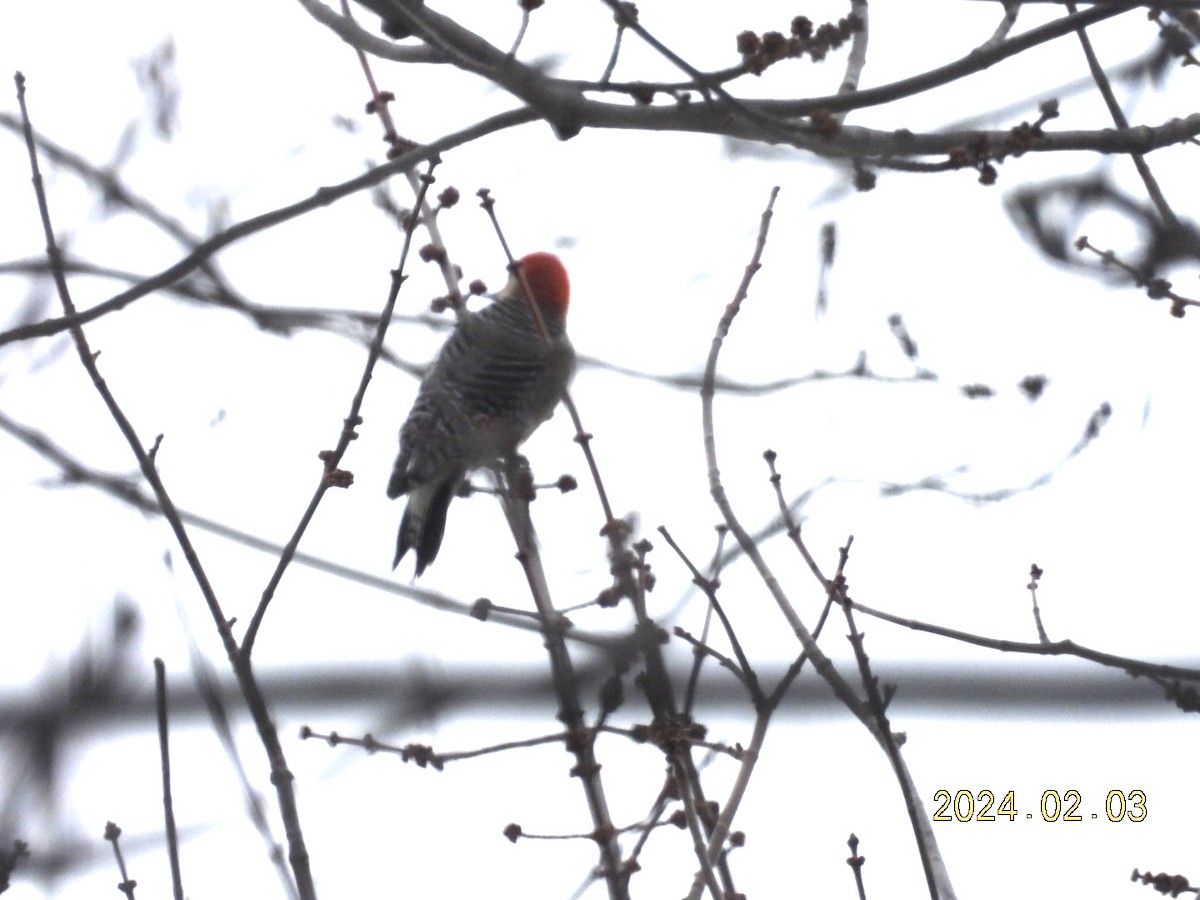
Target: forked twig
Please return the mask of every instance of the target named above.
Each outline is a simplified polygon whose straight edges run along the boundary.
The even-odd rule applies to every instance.
[[[745,554],[751,562],[796,636],[814,668],[829,685],[839,699],[864,725],[886,752],[889,743],[870,709],[833,665],[795,610],[753,539],[735,515],[723,485],[717,461],[713,407],[716,364],[725,338],[748,293],[750,282],[760,267],[774,205],[779,188],[772,189],[768,204],[764,210],[753,254],[737,291],[718,323],[705,369],[704,385],[701,391],[705,452],[709,475],[710,492],[727,525]],[[955,895],[927,818],[919,810],[910,808],[910,815],[932,900],[953,900]],[[916,796],[913,780],[902,758],[889,753],[894,772],[907,796]],[[722,814],[709,846],[710,856],[718,852],[727,832],[733,810],[725,809]],[[698,897],[697,885],[694,881],[690,899]]]

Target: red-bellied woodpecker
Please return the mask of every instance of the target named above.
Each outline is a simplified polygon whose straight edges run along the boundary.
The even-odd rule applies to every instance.
[[[408,505],[401,519],[394,568],[410,548],[415,550],[417,576],[435,559],[443,538],[448,505],[465,475],[513,452],[552,414],[574,372],[575,352],[564,330],[569,298],[569,281],[561,261],[551,253],[539,252],[522,257],[517,263],[529,286],[545,326],[544,335],[527,307],[520,281],[514,273],[490,305],[465,317],[448,339],[419,387],[417,397],[400,434],[400,450],[386,491],[389,499],[408,494]]]

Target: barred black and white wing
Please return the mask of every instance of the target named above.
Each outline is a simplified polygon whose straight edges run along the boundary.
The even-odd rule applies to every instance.
[[[416,549],[416,572],[419,576],[437,555],[444,533],[447,509],[461,480],[470,472],[515,451],[554,410],[573,373],[575,356],[560,317],[547,316],[548,340],[538,332],[521,295],[516,292],[467,317],[447,341],[419,389],[417,398],[400,434],[400,449],[387,490],[388,497],[410,496],[399,530],[394,567],[410,549]]]

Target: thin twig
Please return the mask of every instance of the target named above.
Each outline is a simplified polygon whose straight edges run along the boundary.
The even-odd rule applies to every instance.
[[[699,680],[707,646],[708,637],[714,612],[711,604],[705,606],[705,615],[700,638],[700,646],[695,647],[693,663],[685,689],[682,710],[685,716],[691,717],[697,697]],[[727,529],[723,524],[717,527],[717,540],[710,566],[709,583],[719,583],[721,556]],[[731,664],[729,669],[741,677],[741,673]]]
[[[397,755],[405,762],[413,762],[422,768],[431,767],[436,771],[442,771],[446,763],[466,760],[496,753],[539,746],[551,743],[565,743],[569,734],[562,732],[514,741],[503,742],[472,750],[438,752],[425,745],[409,744],[401,747],[378,740],[370,734],[365,734],[361,737],[344,736],[336,732],[323,733],[317,732],[307,726],[302,726],[299,736],[301,740],[322,740],[332,747],[344,745],[359,747],[372,754],[379,752]]]
[[[708,855],[705,837],[705,826],[701,824],[700,801],[693,791],[694,783],[687,780],[678,780],[677,753],[669,752],[669,761],[672,765],[672,773],[676,775],[677,787],[685,814],[685,820],[699,865],[699,869],[696,876],[696,884],[707,888],[713,900],[720,900],[729,894],[722,890],[713,867],[717,857]],[[698,891],[694,886],[693,890],[698,897]]]
[[[785,139],[808,135],[807,127],[786,119],[772,116],[745,104],[726,90],[723,85],[706,83],[702,73],[645,28],[634,12],[636,6],[617,0],[600,0],[613,11],[616,20],[634,32],[653,49],[691,78],[692,89],[700,93],[710,108],[720,108],[723,114],[763,129],[764,133]]]
[[[859,855],[858,850],[859,844],[859,840],[856,835],[852,833],[847,842],[851,852],[851,857],[847,858],[847,863],[852,869],[854,876],[859,900],[867,900],[862,874],[862,869],[865,862],[865,857]]]
[[[614,17],[616,21],[616,31],[612,48],[609,59],[603,71],[599,80],[599,84],[607,84],[610,80],[618,60],[622,43],[622,40],[626,27],[623,16],[617,15]]]
[[[965,643],[1000,651],[1039,656],[1068,656],[1090,661],[1107,667],[1120,669],[1135,677],[1146,677],[1200,682],[1200,669],[1149,662],[1096,650],[1067,639],[1047,643],[1039,642],[1034,643],[996,639],[899,616],[867,606],[857,601],[848,600],[854,610],[908,629],[944,637]]]
[[[1169,298],[1172,302],[1170,308],[1171,315],[1179,318],[1183,317],[1188,307],[1200,306],[1200,300],[1180,294],[1174,290],[1171,281],[1158,277],[1147,277],[1146,273],[1124,261],[1112,250],[1103,250],[1090,242],[1087,236],[1080,236],[1073,244],[1078,251],[1089,251],[1099,257],[1103,266],[1115,266],[1127,274],[1133,281],[1135,286],[1143,288],[1148,297],[1155,300]]]
[[[1111,85],[1095,53],[1085,28],[1082,24],[1076,31],[1092,76],[1118,129],[1126,132],[1129,128],[1129,123],[1117,101]],[[1131,152],[1130,157],[1151,199],[1169,231],[1176,234],[1180,229],[1180,222],[1170,206],[1142,154]],[[1076,13],[1076,4],[1071,0],[1066,0],[1065,6],[1072,15]]]
[[[527,31],[530,18],[530,13],[529,9],[523,6],[521,22],[518,31],[508,55],[515,58],[518,51]]]
[[[886,687],[881,691],[878,678],[873,674],[865,647],[865,635],[857,628],[852,609],[847,602],[845,570],[853,537],[851,536],[840,550],[838,569],[833,579],[837,596],[837,603],[843,611],[849,628],[848,638],[852,646],[869,708],[878,726],[884,749],[896,773],[906,769],[900,751],[901,742],[893,731],[887,711],[894,687]],[[940,894],[933,858],[927,837],[930,833],[926,814],[913,782],[909,779],[899,778],[899,783],[918,849],[931,900],[939,900]]]
[[[709,857],[706,845],[712,838],[715,823],[692,752],[692,741],[685,737],[691,731],[693,723],[679,714],[673,682],[661,649],[664,642],[662,629],[649,615],[646,601],[648,568],[644,559],[651,546],[647,540],[634,545],[638,555],[633,571],[637,573],[633,593],[629,596],[636,619],[635,637],[645,665],[641,685],[653,715],[655,726],[660,736],[659,745],[663,751],[683,805],[686,821],[699,867],[699,877],[716,900],[737,894],[725,855]],[[743,654],[742,659],[749,679],[754,677]]]
[[[718,616],[738,662],[734,670],[747,687],[756,711],[764,706],[766,698],[760,686],[754,669],[744,651],[733,627],[716,595],[716,584],[702,575],[664,526],[660,526],[658,530],[691,573],[694,582],[705,594],[711,607]]]
[[[1032,601],[1032,610],[1039,639],[1041,643],[1046,644],[1050,643],[1048,636],[1043,624],[1037,597],[1037,586],[1043,571],[1034,563],[1030,570],[1030,580],[1027,585]]]
[[[437,63],[444,64],[452,62],[452,58],[430,46],[397,45],[393,40],[368,32],[347,15],[340,15],[319,0],[299,0],[301,6],[316,20],[330,29],[344,41],[359,50],[380,58],[405,63]]]
[[[854,31],[849,52],[847,56],[845,73],[838,90],[839,95],[853,94],[857,91],[866,63],[869,38],[869,7],[868,0],[851,0],[851,14],[858,19],[859,27]],[[836,117],[838,122],[844,122],[847,111],[841,111]]]
[[[812,631],[814,641],[818,641],[835,601],[835,589],[836,579],[827,579],[803,540],[800,526],[795,520],[783,494],[782,477],[776,467],[777,454],[772,450],[766,450],[763,455],[770,473],[769,480],[774,489],[780,510],[780,519],[784,526],[787,534],[799,551],[812,573],[825,590],[826,600],[816,624]],[[802,651],[787,671],[768,699],[768,705],[772,710],[780,704],[789,686],[799,674],[807,659],[807,651]]]
[[[722,852],[731,829],[733,819],[739,808],[760,755],[770,719],[770,711],[764,709],[757,714],[749,743],[742,750],[741,763],[725,804],[712,828],[705,853],[709,861],[715,861]],[[702,886],[701,873],[696,873],[687,900],[698,900]]]
[[[119,839],[123,829],[110,820],[106,825],[103,838],[111,843],[122,881],[117,885],[118,890],[129,900],[135,900],[135,889],[138,883],[129,877],[125,861],[119,845]]]
[[[742,684],[746,686],[746,678],[738,663],[718,651],[706,642],[702,631],[702,637],[698,638],[692,635],[680,626],[675,626],[672,633],[692,646],[694,659],[688,686],[691,693],[687,695],[689,700],[693,698],[701,664],[705,658],[711,657],[717,664],[726,669]],[[706,629],[710,619],[713,607],[709,606],[705,620]],[[687,714],[690,714],[690,706]]]
[[[1003,0],[1004,14],[1000,23],[991,37],[978,48],[985,50],[1000,44],[1007,38],[1016,22],[1021,6],[1020,0]]]
[[[171,784],[168,717],[165,666],[162,658],[154,658],[156,710],[160,755],[160,765],[162,777],[165,830],[174,896],[175,900],[184,900],[179,854],[179,850]]]

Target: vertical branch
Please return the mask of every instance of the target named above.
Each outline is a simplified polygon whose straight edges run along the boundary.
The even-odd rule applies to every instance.
[[[177,833],[171,785],[165,665],[161,658],[155,658],[154,662],[157,724],[160,752],[160,766],[162,775],[165,830],[172,880],[174,900],[184,900],[184,893],[182,884]]]
[[[492,469],[506,519],[517,543],[518,555],[534,600],[549,656],[552,678],[559,705],[558,717],[568,729],[567,745],[578,761],[571,773],[581,778],[594,826],[593,838],[600,847],[602,866],[610,899],[627,898],[629,872],[623,868],[617,831],[611,820],[594,750],[595,732],[586,726],[574,667],[563,636],[564,620],[553,604],[529,512],[529,503],[535,494],[532,476],[523,457],[513,452]],[[492,224],[509,265],[509,270],[520,282],[527,307],[536,329],[544,339],[549,340],[549,333],[524,271],[517,264],[495,212],[495,201],[487,188],[480,188],[477,195]],[[587,445],[590,435],[584,435],[577,411],[565,389],[562,398],[570,411],[577,430],[576,440],[583,446],[605,510],[607,527],[611,537],[613,520],[595,462]]]
[[[594,828],[592,838],[599,845],[603,873],[611,900],[628,900],[628,874],[622,870],[620,847],[604,793],[594,747],[595,734],[585,725],[577,678],[564,636],[565,618],[554,608],[529,513],[529,499],[532,492],[532,478],[522,457],[512,454],[493,470],[505,516],[517,540],[519,561],[525,573],[540,621],[558,705],[558,717],[567,730],[567,749],[575,756],[576,762],[571,774],[581,779]]]
[[[830,660],[817,645],[812,635],[798,615],[759,551],[753,539],[737,519],[723,487],[717,460],[713,409],[717,360],[725,338],[748,292],[750,282],[760,267],[774,205],[779,189],[774,187],[764,211],[754,251],[736,294],[718,323],[706,365],[701,391],[704,447],[709,476],[710,492],[726,523],[742,550],[752,562],[785,618],[812,661],[813,666],[829,684],[843,704],[875,734],[874,723],[853,690],[837,671]]]
[[[846,64],[846,70],[837,94],[846,94],[856,92],[865,66],[869,35],[869,9],[868,0],[851,0],[851,14],[859,20],[859,27],[854,31]],[[844,121],[845,111],[837,115],[839,121]]]
[[[838,569],[832,582],[837,601],[843,610],[850,632],[849,637],[857,662],[869,709],[877,725],[881,744],[897,776],[910,822],[913,828],[931,900],[936,900],[944,894],[939,890],[934,858],[937,853],[937,845],[928,829],[926,816],[914,782],[909,776],[900,752],[902,740],[898,740],[891,727],[887,711],[895,686],[886,686],[881,692],[878,677],[873,675],[865,648],[865,636],[857,627],[846,593],[846,583],[844,571],[853,537],[851,536],[840,552]]]
[[[1037,593],[1038,583],[1043,572],[1036,564],[1031,564],[1030,575],[1030,580],[1026,586],[1030,593],[1032,602],[1032,611],[1039,639],[1042,644],[1051,643],[1044,627],[1038,602]]]
[[[865,887],[862,876],[862,869],[866,859],[858,854],[859,840],[853,832],[847,842],[852,854],[851,857],[847,859],[847,863],[853,871],[859,900],[867,900],[866,896]]]
[[[726,803],[712,829],[706,853],[709,860],[716,860],[720,855],[731,828],[733,819],[748,788],[749,782],[760,756],[772,713],[772,709],[762,708],[757,711],[749,744],[741,750],[741,759],[737,774]],[[686,900],[698,900],[702,883],[698,872]]]
[[[120,848],[119,841],[122,830],[116,823],[110,821],[105,824],[104,839],[112,844],[114,854],[122,880],[117,886],[118,890],[126,896],[127,900],[135,900],[135,889],[137,885],[136,880],[130,878],[124,858]]]

